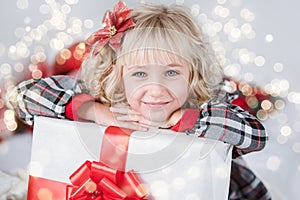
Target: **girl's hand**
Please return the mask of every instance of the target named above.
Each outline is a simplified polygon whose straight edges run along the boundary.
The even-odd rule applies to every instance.
[[[183,110],[179,109],[173,113],[167,121],[161,122],[154,122],[144,118],[141,114],[131,109],[128,105],[122,104],[118,104],[114,106],[110,108],[110,109],[115,116],[116,119],[121,122],[131,122],[137,125],[148,128],[169,128],[175,125],[179,120],[182,116]]]
[[[125,104],[117,104],[112,107],[110,107],[110,111],[113,113],[115,120],[116,118],[119,122],[120,123],[131,123],[144,127],[148,129],[153,128],[158,128],[164,123],[153,122],[143,117],[140,113],[133,110],[127,105]]]
[[[117,119],[119,115],[115,113],[112,112],[109,107],[98,102],[96,102],[90,101],[92,102],[87,102],[82,105],[78,110],[77,113],[79,118],[83,120],[92,121],[100,125],[105,126],[117,126],[125,128],[127,128],[140,131],[147,131],[148,127],[141,124],[133,120],[119,120]],[[131,112],[130,115],[134,116],[138,113],[135,113]]]

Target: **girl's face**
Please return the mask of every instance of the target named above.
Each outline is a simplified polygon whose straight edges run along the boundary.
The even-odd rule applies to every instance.
[[[141,65],[125,65],[123,68],[123,82],[125,90],[125,94],[128,102],[132,109],[142,114],[147,119],[154,122],[161,122],[167,120],[173,112],[179,109],[186,101],[189,95],[189,66],[186,64],[179,64],[185,62],[179,62],[177,63],[169,61],[170,63],[166,61],[154,64],[142,62],[144,63]]]

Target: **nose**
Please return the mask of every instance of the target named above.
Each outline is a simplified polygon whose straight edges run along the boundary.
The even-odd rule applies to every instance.
[[[152,84],[148,86],[147,90],[150,96],[151,95],[153,97],[160,97],[164,95],[165,95],[166,91],[166,89],[163,85],[157,84]]]

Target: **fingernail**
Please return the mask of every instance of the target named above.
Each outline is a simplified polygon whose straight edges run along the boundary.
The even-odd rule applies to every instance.
[[[148,128],[141,128],[141,131],[146,132],[148,131]]]

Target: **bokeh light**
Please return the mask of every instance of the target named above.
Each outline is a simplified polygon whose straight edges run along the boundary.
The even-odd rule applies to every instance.
[[[279,168],[281,164],[281,159],[277,156],[270,156],[267,161],[267,168],[273,171],[277,171]]]

